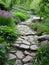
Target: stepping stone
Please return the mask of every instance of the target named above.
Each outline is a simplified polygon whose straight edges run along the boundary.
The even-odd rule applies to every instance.
[[[12,46],[17,47],[21,46],[20,45],[16,43],[15,43],[13,44],[12,45]]]
[[[43,41],[39,44],[42,45],[48,45],[49,43],[49,41],[47,40]]]
[[[24,25],[17,25],[18,30],[21,34],[22,35],[32,35],[36,34],[36,32],[31,30],[28,26]]]
[[[26,55],[29,55],[34,57],[36,54],[37,53],[26,51],[24,51],[25,56]]]
[[[20,48],[26,49],[29,49],[29,46],[24,44],[22,44],[21,43]]]
[[[16,60],[14,65],[22,65],[22,64],[21,60]]]
[[[18,44],[22,44],[31,45],[29,44],[31,43],[26,40],[20,37],[20,39],[19,37],[15,43]]]
[[[36,51],[38,49],[37,45],[32,45],[31,44],[30,49]]]
[[[29,36],[31,35],[27,36],[21,36],[22,39],[26,40],[32,44],[38,44],[38,40],[36,39],[39,37],[35,36]]]
[[[13,54],[9,54],[8,60],[16,59],[16,56]]]
[[[16,56],[20,59],[24,58],[24,55],[22,51],[17,51],[16,54]]]
[[[25,44],[31,45],[32,44],[36,44],[35,41],[36,40],[37,42],[36,38],[34,41],[34,36],[21,36],[21,38],[27,41]],[[27,43],[28,41],[30,43]]]
[[[14,50],[10,50],[9,53],[15,54],[17,52]]]
[[[26,63],[32,60],[32,57],[28,55],[29,56],[27,56],[22,60],[24,64],[25,63]]]

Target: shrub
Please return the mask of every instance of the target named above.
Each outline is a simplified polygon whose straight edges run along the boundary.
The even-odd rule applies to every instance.
[[[29,18],[31,16],[29,14],[22,12],[13,12],[14,16],[19,17],[21,21],[23,21]]]
[[[0,45],[0,65],[5,65],[5,64],[7,60],[7,52],[5,48],[1,43]]]
[[[0,35],[0,43],[4,42],[4,37],[3,39]]]
[[[18,38],[19,34],[19,33],[16,29],[16,31],[13,29],[7,26],[0,26],[0,36],[1,36],[8,42],[12,42],[14,41]]]
[[[31,29],[35,29],[33,30],[37,31],[37,35],[42,35],[40,34],[45,33],[49,34],[49,25],[48,27],[47,23],[43,22],[44,23],[40,22],[36,22],[32,24],[31,25]]]
[[[7,11],[0,11],[0,25],[4,25],[2,26],[6,25],[12,27],[16,26],[15,25],[15,24],[12,18],[12,13]]]
[[[49,45],[45,45],[47,46],[40,46],[37,51],[35,59],[32,59],[35,61],[31,62],[34,64],[31,65],[49,65]]]
[[[38,49],[37,54],[37,61],[39,64],[40,65],[49,65],[49,45],[45,46],[42,46]]]
[[[16,25],[17,24],[21,22],[21,21],[19,17],[13,16],[13,19]]]

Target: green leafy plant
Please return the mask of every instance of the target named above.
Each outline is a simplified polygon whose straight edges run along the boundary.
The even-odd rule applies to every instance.
[[[7,11],[0,11],[0,26],[3,25],[3,26],[8,25],[6,26],[14,27],[15,25],[15,24],[12,18],[12,13]]]
[[[37,31],[37,35],[41,35],[43,33],[49,34],[49,25],[48,27],[47,23],[43,22],[44,23],[40,22],[34,22],[36,23],[32,23],[30,27],[32,28],[30,29],[35,29],[33,30]]]
[[[37,61],[39,64],[37,65],[44,65],[42,64],[47,65],[49,65],[49,45],[45,46],[42,46],[38,49],[37,54]]]
[[[49,65],[49,44],[45,46],[42,45],[38,48],[35,58],[32,59],[35,61],[32,61],[32,65]]]
[[[21,21],[23,21],[29,18],[31,16],[29,14],[22,12],[13,12],[13,13],[15,17],[19,17]]]
[[[8,42],[12,42],[16,40],[20,34],[19,33],[16,29],[16,31],[13,29],[7,26],[0,26],[0,37],[1,35],[4,39],[5,40]]]
[[[3,39],[1,35],[0,37],[0,43],[4,42],[4,37]]]
[[[5,48],[1,43],[0,45],[0,65],[5,65],[5,64],[7,60],[7,52]]]

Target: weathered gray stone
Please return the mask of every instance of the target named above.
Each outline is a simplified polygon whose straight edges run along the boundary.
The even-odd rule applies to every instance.
[[[19,31],[22,35],[30,35],[30,34],[34,35],[36,32],[31,30],[28,26],[24,25],[17,25],[17,27]]]
[[[16,55],[19,59],[21,59],[25,56],[24,55],[22,51],[18,51],[17,50]]]
[[[22,64],[21,60],[16,60],[15,64],[13,65],[22,65]]]
[[[26,55],[29,55],[34,57],[36,54],[34,52],[24,51],[25,56]]]
[[[25,50],[24,53],[24,54],[29,55],[30,53],[29,52]]]
[[[23,39],[20,37],[16,42],[16,43],[21,44],[25,44],[30,45],[30,44],[27,40]]]
[[[20,48],[29,49],[29,46],[24,44],[22,44],[21,43]]]
[[[23,64],[26,65],[32,65],[32,63],[25,63],[27,64]]]
[[[28,55],[29,56],[26,56],[23,60],[22,59],[23,63],[27,63],[27,62],[32,60],[32,57]]]
[[[34,36],[28,36],[28,41],[32,44],[36,44],[37,43],[37,39],[34,39]]]
[[[15,54],[17,52],[14,50],[10,50],[9,53]]]
[[[47,35],[43,35],[38,37],[38,40],[41,41],[45,40],[49,40],[49,34]]]
[[[15,59],[16,59],[16,56],[13,54],[9,54],[8,60]]]
[[[12,46],[19,47],[19,44],[18,43],[14,43],[13,45],[12,43]]]
[[[29,42],[25,40],[23,40],[23,44],[30,45],[30,42]]]
[[[32,44],[37,44],[38,43],[37,38],[37,36],[32,36],[28,35],[30,36],[21,36],[21,38],[29,42],[28,44],[31,45]],[[29,44],[29,43],[30,43],[31,44]]]
[[[16,43],[19,44],[25,44],[30,45],[30,41],[29,43],[26,39],[22,39],[21,37],[17,39]]]
[[[43,41],[39,44],[44,45],[48,45],[49,43],[49,41],[47,40]]]
[[[30,48],[32,50],[37,50],[38,49],[37,45],[31,45]]]

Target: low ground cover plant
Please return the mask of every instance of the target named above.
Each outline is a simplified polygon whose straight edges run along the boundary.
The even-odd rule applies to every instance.
[[[30,29],[35,29],[33,30],[37,31],[37,35],[42,35],[42,33],[44,33],[49,34],[49,27],[46,22],[35,22],[33,23],[32,23],[30,27],[32,28]]]
[[[37,60],[35,61],[34,61],[32,65],[49,65],[49,44],[45,46],[42,45],[38,48],[35,59],[32,60]]]
[[[31,16],[28,14],[23,12],[15,11],[17,12],[13,12],[14,16],[19,17],[21,21],[23,21],[29,18]]]
[[[15,30],[7,26],[0,26],[0,36],[2,36],[6,41],[11,42],[15,41],[19,36],[19,33],[17,29],[15,32]]]
[[[39,64],[40,65],[44,65],[42,64],[47,65],[49,65],[49,45],[45,46],[41,46],[38,50],[37,55],[37,60]]]
[[[3,45],[1,43],[0,45],[0,65],[5,65],[5,64],[7,60],[7,51]]]

